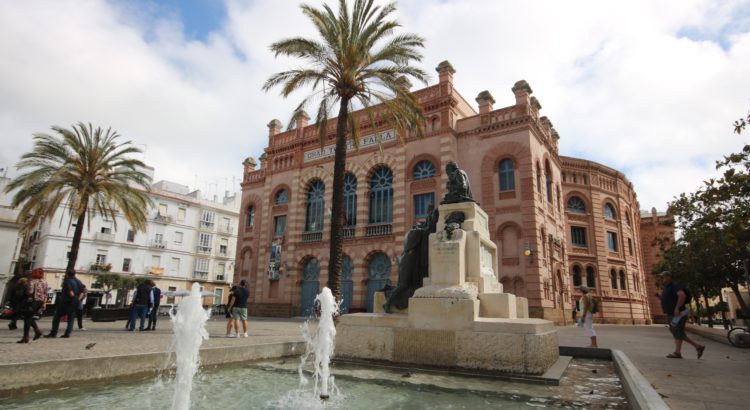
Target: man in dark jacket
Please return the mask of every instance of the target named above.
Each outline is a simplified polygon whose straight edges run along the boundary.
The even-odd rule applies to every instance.
[[[683,286],[672,280],[672,274],[668,271],[664,271],[659,274],[663,287],[661,294],[661,303],[663,312],[667,315],[670,332],[672,333],[676,349],[665,357],[670,358],[682,359],[681,348],[684,340],[696,349],[697,354],[697,358],[701,358],[706,347],[697,343],[687,336],[685,328],[688,317],[689,309],[686,305],[687,298],[687,294]]]
[[[67,338],[71,335],[76,316],[76,311],[80,301],[81,291],[81,283],[76,277],[75,271],[69,269],[66,273],[63,283],[61,297],[57,301],[52,323],[52,327],[49,334],[45,335],[46,338],[56,338],[60,320],[66,314],[68,318],[66,330],[61,338]]]
[[[153,280],[149,280],[152,290],[151,288],[152,296],[153,306],[150,313],[148,323],[146,330],[156,330],[156,326],[158,311],[160,304],[161,292],[160,288],[158,288]]]
[[[153,307],[153,296],[151,289],[150,281],[143,281],[137,288],[132,302],[134,307],[131,311],[129,331],[134,331],[136,317],[140,318],[139,330],[144,331],[144,324],[147,312],[149,308]]]

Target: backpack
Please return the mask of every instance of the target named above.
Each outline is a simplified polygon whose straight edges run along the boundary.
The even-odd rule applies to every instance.
[[[599,305],[597,299],[593,297],[589,297],[589,312],[593,314],[594,314],[598,313],[599,309]]]

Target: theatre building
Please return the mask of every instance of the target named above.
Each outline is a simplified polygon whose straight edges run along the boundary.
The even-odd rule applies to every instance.
[[[404,237],[413,224],[425,218],[428,204],[439,204],[446,191],[445,165],[452,160],[468,174],[475,199],[489,216],[490,233],[498,248],[499,279],[505,291],[528,298],[530,315],[568,324],[578,285],[587,283],[603,302],[599,321],[641,323],[650,321],[640,249],[638,205],[633,187],[621,173],[590,161],[559,156],[558,135],[549,119],[541,114],[541,106],[526,81],[517,81],[512,88],[513,105],[497,109],[491,93],[482,91],[471,104],[453,87],[454,68],[446,61],[437,66],[438,83],[413,92],[425,111],[425,134],[421,139],[407,135],[403,143],[385,123],[360,130],[359,148],[348,150],[345,181],[345,234],[342,282],[343,307],[349,312],[372,311],[373,293],[388,283],[395,284]],[[317,292],[327,281],[335,119],[330,120],[328,141],[322,148],[315,128],[302,113],[294,130],[283,131],[279,120],[269,122],[268,145],[257,164],[253,158],[245,159],[235,281],[248,279],[251,293],[250,314],[264,316],[307,316]]]

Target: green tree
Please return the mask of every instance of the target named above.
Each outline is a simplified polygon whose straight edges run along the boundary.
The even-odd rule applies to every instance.
[[[117,289],[121,286],[122,280],[122,276],[118,274],[104,271],[106,272],[101,272],[96,275],[96,279],[93,286],[102,288],[105,294],[106,298],[105,305],[109,305],[112,290]]]
[[[60,206],[67,206],[71,220],[75,220],[75,229],[67,264],[66,271],[74,271],[85,221],[98,214],[116,221],[115,216],[119,211],[136,231],[146,229],[146,210],[152,203],[146,193],[150,188],[148,176],[141,170],[145,164],[129,156],[141,152],[128,141],[120,143],[120,135],[112,129],[93,128],[91,124],[79,123],[70,128],[52,127],[56,135],[40,133],[34,134],[32,151],[23,155],[16,166],[23,173],[8,184],[6,193],[18,189],[12,200],[12,207],[20,207],[18,221],[24,225],[23,229],[29,232],[45,218],[52,219]]]
[[[308,105],[317,103],[316,123],[321,146],[328,137],[329,114],[338,102],[338,116],[336,122],[334,168],[333,177],[331,234],[329,259],[328,286],[338,300],[340,292],[340,276],[342,261],[344,208],[343,209],[343,192],[347,141],[348,137],[357,146],[359,130],[368,127],[374,131],[380,122],[389,125],[403,142],[405,131],[415,136],[422,136],[423,111],[415,96],[409,90],[408,77],[427,83],[427,73],[409,64],[423,59],[419,49],[423,47],[424,39],[414,34],[393,34],[400,25],[388,17],[396,10],[395,2],[376,7],[373,0],[355,0],[351,11],[346,0],[340,0],[337,14],[327,4],[320,9],[304,4],[300,6],[304,15],[310,19],[317,30],[320,40],[297,37],[282,40],[271,45],[271,50],[276,54],[298,58],[303,61],[303,67],[273,74],[262,87],[266,91],[281,85],[281,95],[287,97],[294,91],[309,85],[315,91],[301,101],[292,116],[290,128]],[[349,115],[356,107],[362,108],[365,115]]]

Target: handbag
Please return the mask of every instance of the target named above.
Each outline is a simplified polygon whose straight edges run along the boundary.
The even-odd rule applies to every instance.
[[[3,319],[12,319],[15,315],[14,308],[9,305],[5,305],[0,313],[0,318]]]

